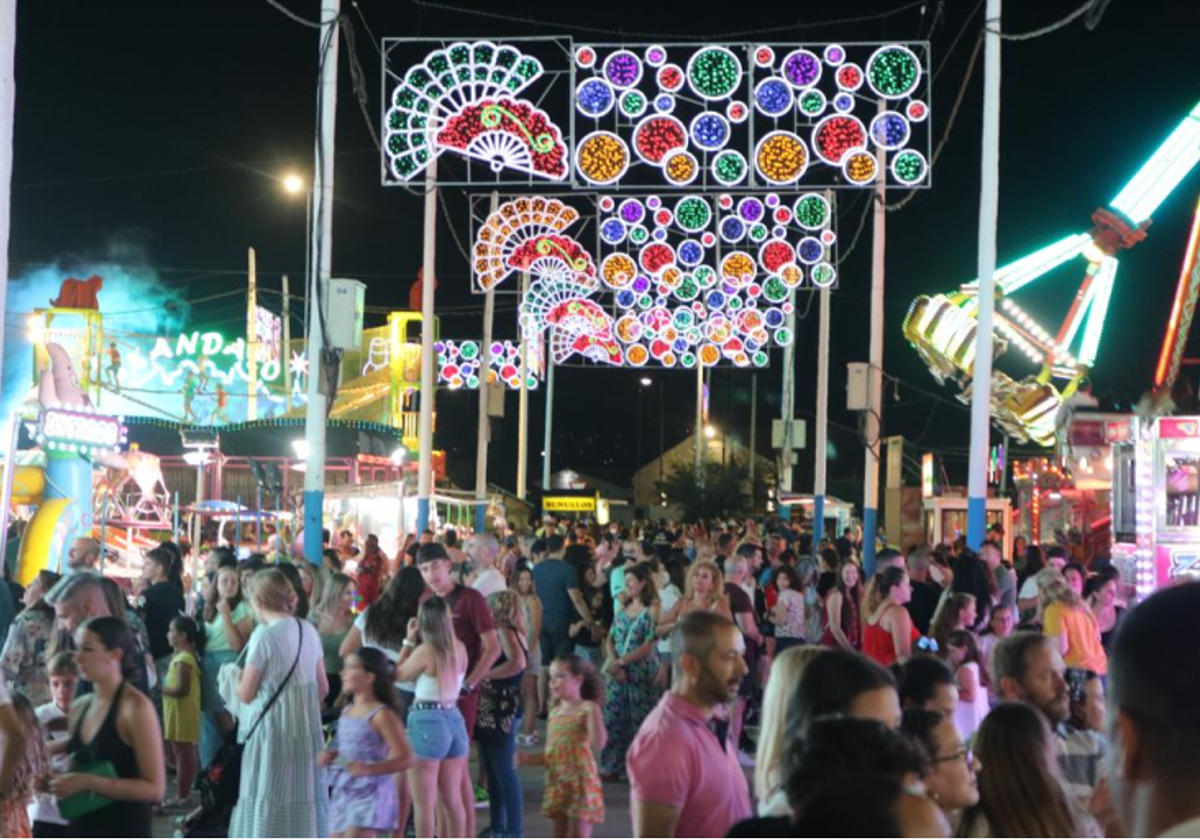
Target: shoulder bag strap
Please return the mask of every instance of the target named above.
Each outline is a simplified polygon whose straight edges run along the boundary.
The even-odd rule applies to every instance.
[[[247,735],[244,743],[248,742],[279,697],[294,673],[299,663],[303,645],[303,628],[300,619],[296,619],[300,638],[296,657],[286,676],[262,710],[259,717]]]

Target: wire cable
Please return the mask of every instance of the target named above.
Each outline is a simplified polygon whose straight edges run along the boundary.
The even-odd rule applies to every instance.
[[[299,15],[289,9],[277,0],[265,0],[268,4],[295,22],[308,27],[318,29],[334,21],[312,21]]]

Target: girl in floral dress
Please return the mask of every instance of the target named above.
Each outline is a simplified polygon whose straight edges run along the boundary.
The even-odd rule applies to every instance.
[[[607,781],[616,781],[625,769],[625,757],[641,723],[652,711],[658,698],[654,683],[658,668],[658,660],[656,628],[661,617],[652,570],[649,564],[638,564],[624,568],[625,586],[606,645],[607,651],[604,673],[608,677],[604,709],[605,725],[610,735],[601,760],[602,778]]]
[[[553,661],[549,674],[549,685],[554,707],[549,716],[546,751],[540,754],[522,753],[517,754],[517,765],[543,764],[546,768],[546,780],[542,812],[552,821],[554,837],[590,838],[593,826],[604,821],[603,791],[592,750],[604,749],[607,739],[602,711],[598,704],[604,694],[602,681],[596,669],[577,654]]]

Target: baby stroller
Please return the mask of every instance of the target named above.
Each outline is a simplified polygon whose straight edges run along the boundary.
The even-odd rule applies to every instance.
[[[197,782],[201,803],[199,807],[177,820],[177,837],[192,838],[204,838],[227,837],[233,809],[239,797],[242,748],[236,744],[236,732],[231,732],[207,769],[203,770]]]

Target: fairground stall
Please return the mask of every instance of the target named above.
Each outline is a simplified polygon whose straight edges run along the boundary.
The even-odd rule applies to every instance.
[[[1114,558],[1132,580],[1139,596],[1144,596],[1180,577],[1200,576],[1200,417],[1161,417],[1154,420],[1134,420],[1132,440],[1118,445],[1115,456],[1114,507],[1115,530],[1120,541],[1114,547]]]

